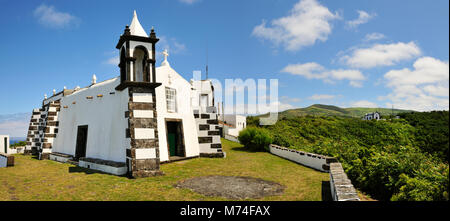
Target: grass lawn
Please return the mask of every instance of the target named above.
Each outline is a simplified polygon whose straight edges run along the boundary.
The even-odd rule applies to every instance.
[[[178,181],[194,177],[210,175],[241,176],[250,176],[280,183],[286,187],[282,195],[262,198],[256,200],[283,200],[318,201],[322,200],[322,185],[328,184],[330,174],[319,172],[264,152],[247,152],[239,144],[222,139],[223,149],[227,155],[226,159],[216,158],[198,158],[161,165],[161,169],[166,174],[163,176],[135,179],[105,174],[68,164],[47,160],[40,161],[30,156],[20,155],[15,155],[15,167],[0,168],[0,200],[4,201],[15,200],[101,200],[164,200],[186,201],[193,200],[230,200],[225,198],[213,197],[207,197],[186,189],[181,189],[173,187]]]

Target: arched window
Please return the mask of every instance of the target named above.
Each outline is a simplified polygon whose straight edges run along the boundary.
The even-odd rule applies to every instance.
[[[125,57],[126,57],[125,53],[125,49],[122,49],[120,55],[120,64],[119,62],[120,72],[121,82],[125,82],[127,79],[126,68],[126,64]]]
[[[148,81],[148,67],[147,62],[148,56],[147,51],[145,48],[137,46],[134,50],[133,57],[135,58],[134,65],[134,81],[141,82]]]

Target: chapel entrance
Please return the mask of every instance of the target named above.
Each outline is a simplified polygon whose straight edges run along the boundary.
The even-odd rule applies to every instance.
[[[88,126],[86,125],[82,125],[84,126],[78,126],[77,137],[76,144],[76,148],[74,160],[77,161],[82,157],[86,157],[87,135],[88,137]]]
[[[185,151],[183,133],[182,124],[181,120],[166,120],[167,140],[169,156],[170,160],[182,157],[185,157]]]

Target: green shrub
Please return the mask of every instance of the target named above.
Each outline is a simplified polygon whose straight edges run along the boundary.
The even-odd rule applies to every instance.
[[[21,141],[17,142],[13,144],[10,145],[10,148],[15,149],[17,147],[22,146],[26,146],[27,142],[26,144],[26,141]]]
[[[269,151],[269,146],[272,142],[272,140],[270,136],[264,129],[253,127],[247,127],[246,129],[242,130],[239,134],[238,139],[240,142],[242,144],[247,148],[254,151]]]

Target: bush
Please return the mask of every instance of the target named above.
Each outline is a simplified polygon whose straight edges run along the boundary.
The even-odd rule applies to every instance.
[[[26,144],[26,141],[21,141],[17,142],[13,144],[10,145],[10,148],[15,149],[17,147],[22,146],[26,146],[27,142]]]
[[[272,142],[272,140],[270,136],[264,129],[253,127],[247,127],[246,129],[242,130],[239,134],[238,139],[240,142],[242,144],[247,148],[251,150],[258,151],[269,151],[269,146]]]

